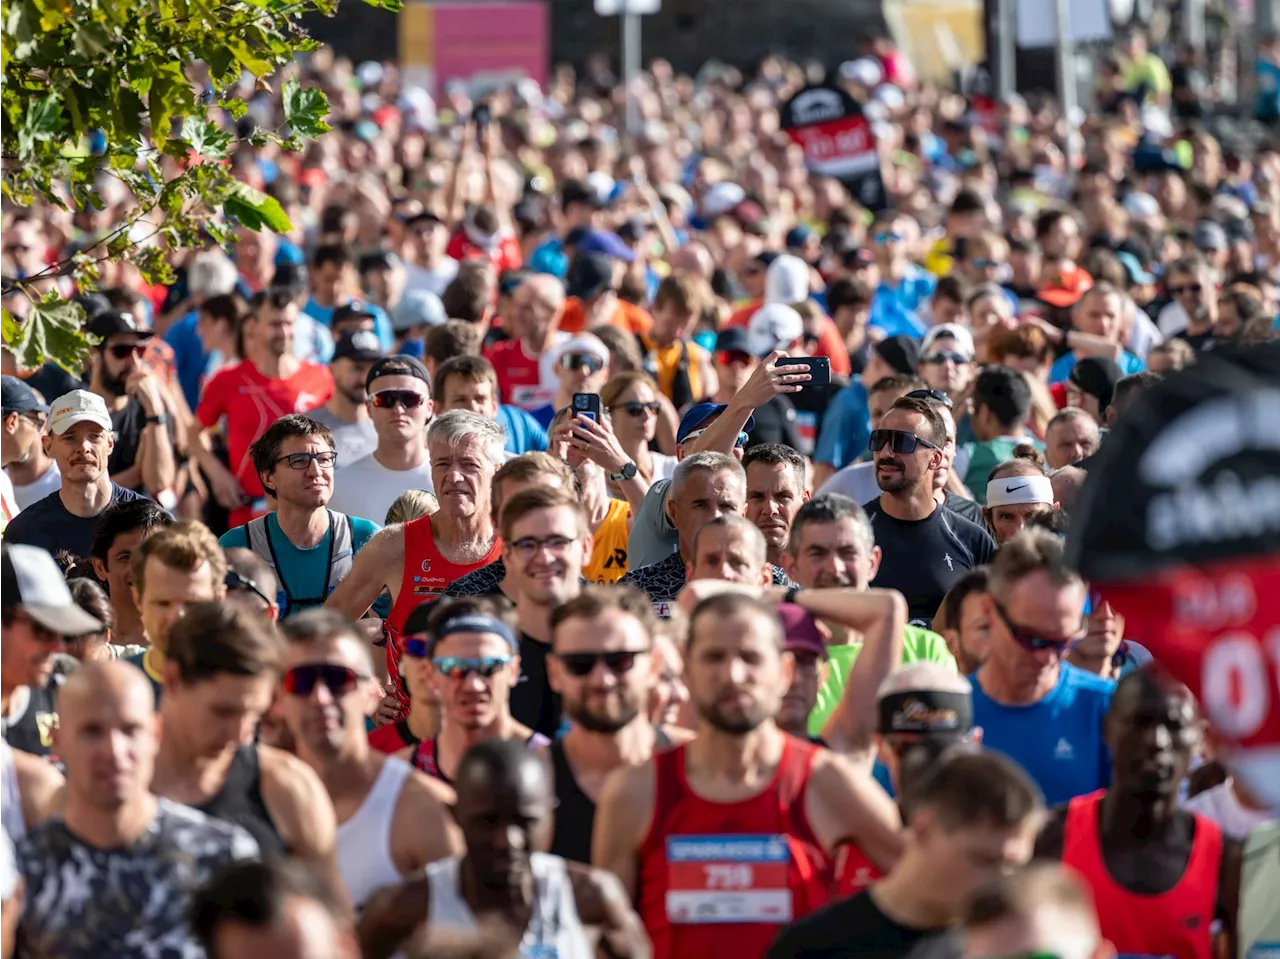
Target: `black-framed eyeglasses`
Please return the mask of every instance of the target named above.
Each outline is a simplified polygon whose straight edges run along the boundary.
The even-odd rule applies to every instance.
[[[39,431],[43,431],[47,422],[47,418],[45,414],[34,412],[27,412],[20,415],[27,420]]]
[[[948,409],[953,409],[953,402],[949,395],[941,390],[929,389],[918,389],[905,394],[905,398],[936,402]]]
[[[623,675],[629,672],[634,666],[638,656],[645,654],[649,650],[620,650],[622,651],[592,652],[554,654],[556,658],[570,675],[580,678],[585,678],[593,672],[597,663],[603,663],[605,668],[616,675]]]
[[[872,430],[868,448],[873,452],[878,451],[888,445],[892,452],[905,455],[909,455],[915,453],[919,445],[936,450],[941,448],[909,431],[882,429]]]
[[[1082,622],[1081,627],[1075,634],[1065,637],[1050,637],[1015,623],[1001,603],[993,597],[993,605],[1004,625],[1018,645],[1030,652],[1054,651],[1060,655],[1066,655],[1083,637],[1087,629],[1087,622]]]
[[[338,454],[334,451],[324,451],[320,452],[299,452],[281,456],[274,460],[274,465],[286,461],[290,469],[297,471],[304,471],[308,469],[313,461],[322,469],[332,469],[336,464]]]
[[[249,592],[261,599],[268,609],[274,608],[276,602],[267,596],[255,581],[233,569],[228,569],[223,582],[228,592],[239,591]]]
[[[523,558],[529,558],[535,555],[544,548],[557,555],[561,554],[576,540],[572,538],[558,535],[543,538],[531,537],[524,537],[512,541],[509,545],[514,552]]]

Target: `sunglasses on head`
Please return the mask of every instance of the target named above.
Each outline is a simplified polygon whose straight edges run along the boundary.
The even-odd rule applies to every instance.
[[[717,352],[717,360],[720,365],[725,366],[733,366],[737,365],[742,366],[748,365],[755,359],[751,355],[745,352],[734,350],[723,350]]]
[[[274,601],[268,598],[255,581],[230,568],[225,575],[224,583],[228,592],[242,591],[254,594],[269,608],[274,607]]]
[[[371,678],[347,667],[336,664],[320,663],[295,666],[284,673],[283,686],[286,692],[302,697],[310,696],[318,684],[323,684],[331,694],[337,696],[351,691],[363,680]]]
[[[1168,293],[1175,298],[1187,293],[1200,294],[1203,290],[1203,284],[1199,283],[1188,284],[1168,287]]]
[[[323,451],[321,452],[300,452],[286,455],[276,458],[275,463],[287,462],[290,469],[297,471],[306,471],[314,460],[321,469],[330,469],[336,465],[337,453],[333,451]]]
[[[435,657],[430,660],[436,671],[446,678],[453,680],[463,679],[473,674],[486,679],[494,676],[512,661],[512,656],[493,656],[476,658],[458,657]]]
[[[962,354],[950,351],[941,351],[928,354],[922,357],[922,362],[928,364],[940,364],[948,360],[957,365],[964,365],[970,362],[970,359]]]
[[[877,429],[872,431],[868,449],[874,452],[883,449],[887,444],[894,453],[910,455],[916,451],[918,446],[923,446],[933,450],[940,449],[937,445],[925,440],[910,432],[898,430]]]
[[[141,343],[134,343],[130,344],[117,344],[107,348],[106,351],[112,355],[115,359],[123,360],[132,356],[141,358],[145,351],[145,345]]]
[[[636,658],[645,651],[628,651],[594,652],[556,654],[556,657],[571,675],[580,678],[588,677],[594,670],[597,663],[603,663],[608,670],[616,675],[626,674],[635,666]]]
[[[1066,637],[1047,637],[1015,623],[1009,616],[1002,604],[993,598],[993,603],[998,615],[1016,643],[1029,652],[1053,651],[1063,655],[1069,652],[1082,638],[1084,627],[1074,635]]]
[[[604,361],[599,357],[592,354],[578,353],[566,353],[560,359],[560,365],[569,370],[584,369],[592,373],[598,372],[604,368]]]
[[[622,410],[634,418],[640,418],[647,414],[656,415],[660,409],[660,403],[656,401],[648,402],[640,402],[637,401],[618,404],[609,408],[611,412],[619,410]]]
[[[374,407],[385,409],[400,406],[407,410],[418,408],[426,402],[427,397],[422,393],[415,390],[403,389],[389,389],[376,392],[370,397]]]
[[[953,402],[949,395],[942,391],[931,389],[918,389],[905,394],[906,398],[936,402],[948,409],[953,409]]]

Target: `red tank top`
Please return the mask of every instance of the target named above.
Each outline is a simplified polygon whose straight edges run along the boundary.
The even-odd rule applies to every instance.
[[[865,855],[856,843],[848,842],[839,847],[836,859],[835,897],[842,898],[855,895],[865,890],[876,880],[882,877],[882,873]]]
[[[716,956],[753,959],[763,956],[782,927],[824,905],[829,900],[830,864],[804,813],[805,793],[817,747],[788,736],[775,778],[761,794],[735,803],[715,803],[696,796],[686,778],[686,745],[655,755],[656,791],[652,825],[639,851],[639,912],[653,944],[655,959]]]
[[[495,537],[491,550],[477,562],[469,564],[456,564],[444,557],[435,544],[429,516],[404,524],[405,556],[400,589],[385,623],[387,637],[386,656],[388,672],[403,707],[409,705],[400,681],[399,659],[402,653],[403,626],[410,612],[422,603],[442,596],[447,586],[468,573],[494,562],[500,557],[502,545],[500,537]]]
[[[1122,887],[1111,875],[1103,859],[1099,831],[1099,806],[1104,790],[1069,800],[1061,861],[1077,870],[1093,890],[1102,936],[1112,942],[1121,957],[1168,957],[1172,959],[1212,959],[1211,926],[1215,916],[1223,841],[1220,828],[1210,820],[1196,814],[1193,847],[1183,876],[1171,890],[1157,895],[1136,894]]]

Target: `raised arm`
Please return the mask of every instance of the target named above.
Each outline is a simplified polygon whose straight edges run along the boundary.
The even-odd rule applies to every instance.
[[[745,385],[730,401],[720,416],[697,438],[689,452],[713,451],[730,453],[734,450],[738,436],[755,410],[779,394],[797,393],[803,388],[803,384],[811,379],[807,366],[785,366],[780,368],[775,365],[777,360],[787,356],[786,352],[774,351],[758,365]]]

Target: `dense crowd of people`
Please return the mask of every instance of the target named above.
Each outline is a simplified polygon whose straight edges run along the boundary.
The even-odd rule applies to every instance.
[[[103,209],[5,208],[3,274],[78,300],[93,344],[84,371],[22,367],[5,351],[0,439],[3,939],[0,954],[27,957],[651,957],[1163,957],[1261,959],[1280,950],[1280,821],[1220,760],[1195,698],[1126,632],[1126,620],[1066,559],[1078,496],[1122,417],[1153,387],[1215,352],[1272,350],[1280,323],[1280,138],[1221,143],[1188,111],[1185,84],[1135,35],[1120,46],[1082,129],[1049,99],[1012,98],[991,108],[917,80],[909,62],[883,38],[829,75],[771,57],[750,74],[721,66],[688,78],[657,61],[628,89],[600,62],[483,92],[448,85],[438,103],[389,64],[353,64],[321,48],[295,70],[330,96],[333,129],[296,156],[242,139],[229,162],[238,177],[278,199],[294,226],[282,236],[237,228],[235,246],[173,253],[176,283],[151,287],[128,261],[104,263],[98,290],[75,290],[53,269],[130,212],[106,180]],[[780,119],[790,96],[819,81],[843,89],[872,123],[886,202],[866,209],[847,183],[812,170]],[[246,85],[241,134],[281,118],[269,87]],[[623,131],[626,98],[635,98],[643,130]],[[28,294],[9,288],[4,307],[21,318]],[[1082,163],[1068,165],[1065,138],[1083,142]]]

